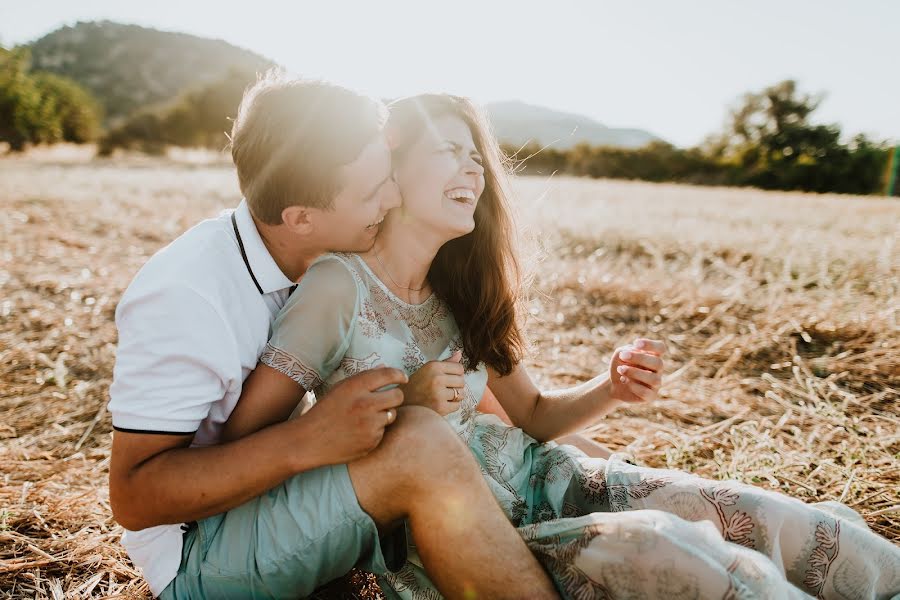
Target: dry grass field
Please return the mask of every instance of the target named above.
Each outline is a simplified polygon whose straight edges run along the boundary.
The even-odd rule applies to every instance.
[[[857,509],[875,531],[900,544],[900,202],[888,199],[768,193],[747,190],[556,178],[522,178],[514,181],[535,281],[527,304],[529,334],[534,342],[529,360],[543,385],[567,385],[605,370],[612,349],[641,335],[665,339],[670,347],[667,378],[659,402],[622,408],[591,430],[591,436],[652,466],[683,469],[716,478],[735,478],[811,501],[837,499]],[[173,158],[123,158],[106,162],[52,153],[0,160],[0,530],[0,598],[148,597],[147,587],[117,544],[120,529],[111,518],[106,483],[112,429],[105,408],[115,355],[114,307],[133,275],[152,254],[197,221],[239,202],[236,179],[227,163],[205,163],[186,153]]]

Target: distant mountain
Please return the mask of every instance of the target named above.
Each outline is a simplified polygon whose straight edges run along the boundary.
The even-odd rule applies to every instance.
[[[564,150],[583,142],[595,146],[616,146],[630,148],[640,147],[660,138],[644,130],[628,128],[611,128],[582,115],[562,112],[517,101],[488,103],[486,109],[498,139],[512,145],[523,145],[531,141],[557,149]]]
[[[107,120],[114,122],[140,108],[168,102],[187,90],[221,79],[232,69],[247,72],[266,69],[275,62],[250,51],[232,45],[224,41],[106,21],[98,22],[79,22],[73,27],[65,26],[30,44],[33,68],[63,75],[76,80],[94,94],[105,108]]]
[[[222,80],[231,72],[251,75],[275,65],[271,60],[223,41],[107,21],[79,23],[56,30],[30,44],[34,69],[53,72],[73,79],[89,90],[105,108],[107,125],[112,127],[138,109],[165,106],[189,90],[196,90]],[[626,147],[639,147],[659,138],[643,130],[611,128],[584,116],[556,111],[515,101],[488,104],[486,108],[498,137],[502,142],[519,146],[531,141],[559,149],[568,149],[580,143]]]

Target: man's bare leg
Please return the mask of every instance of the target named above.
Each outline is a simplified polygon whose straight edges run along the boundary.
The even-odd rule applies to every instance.
[[[409,520],[419,555],[430,578],[446,598],[559,598],[549,577],[529,550],[492,495],[472,454],[442,418],[427,408],[403,407],[378,448],[366,457],[347,465],[360,505],[384,531],[405,517]]]

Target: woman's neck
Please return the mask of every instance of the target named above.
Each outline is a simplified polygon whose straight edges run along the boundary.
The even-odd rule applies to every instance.
[[[427,279],[428,272],[441,244],[431,236],[422,234],[421,228],[409,223],[402,223],[402,215],[399,219],[386,219],[372,249],[363,256],[369,266],[373,268],[379,277],[398,297],[411,304],[417,304],[426,300],[431,294],[431,288]]]

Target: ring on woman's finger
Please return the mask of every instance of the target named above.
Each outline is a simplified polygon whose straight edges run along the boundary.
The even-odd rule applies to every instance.
[[[394,420],[395,416],[394,412],[391,408],[386,411],[387,415],[387,425],[391,424]]]
[[[459,393],[459,388],[454,388],[454,391],[453,402],[457,402],[460,400]]]

